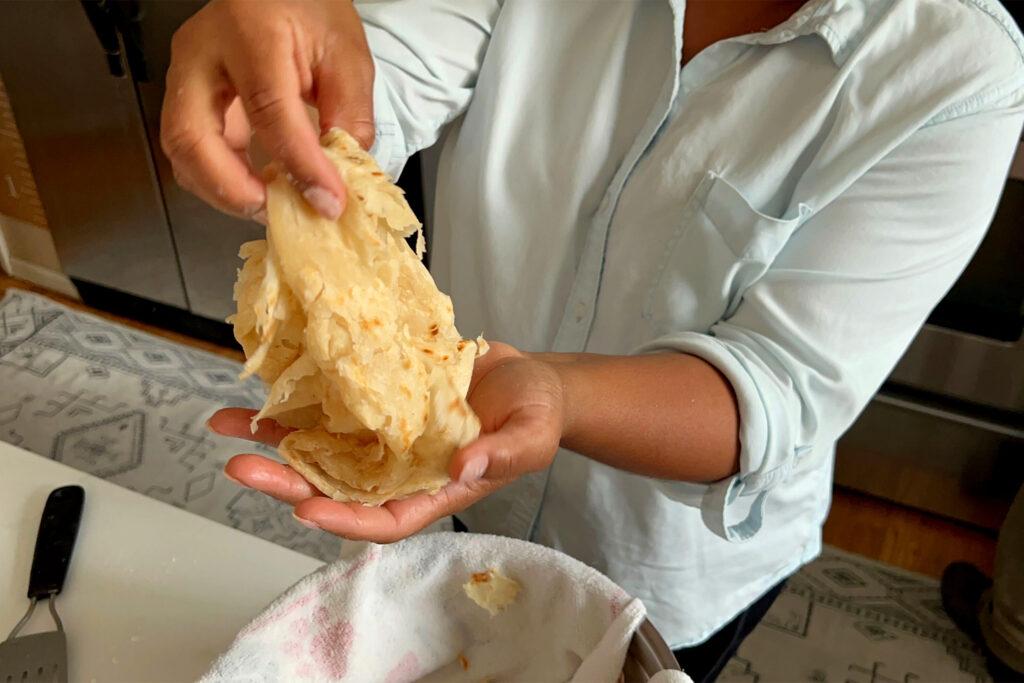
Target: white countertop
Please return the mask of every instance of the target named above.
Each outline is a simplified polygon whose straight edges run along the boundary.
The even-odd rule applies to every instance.
[[[40,515],[50,490],[68,483],[85,487],[84,512],[64,591],[56,603],[68,634],[69,680],[83,683],[113,681],[193,681],[206,671],[212,660],[229,646],[238,630],[292,584],[321,565],[319,561],[122,488],[8,444],[0,442],[0,639],[4,638],[28,606],[27,583]],[[52,628],[45,607],[38,610],[23,634]]]

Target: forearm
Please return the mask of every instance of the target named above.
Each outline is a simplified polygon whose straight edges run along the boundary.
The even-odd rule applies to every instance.
[[[739,452],[737,403],[730,383],[716,368],[696,356],[666,353],[640,356],[612,356],[592,354],[532,354],[533,358],[551,364],[563,382],[565,401],[565,425],[561,442],[562,446],[614,467],[647,476],[667,479],[702,482],[716,481],[738,472]]]

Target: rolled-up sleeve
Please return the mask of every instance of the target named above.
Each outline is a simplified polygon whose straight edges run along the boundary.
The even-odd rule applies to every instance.
[[[381,0],[357,3],[375,65],[374,106],[376,137],[372,153],[381,165],[395,177],[399,174],[409,156],[435,142],[444,126],[464,111],[472,96],[477,77],[500,6],[498,0]]]
[[[991,221],[1022,126],[1020,102],[1004,102],[1003,106],[925,127],[912,135],[821,209],[811,215],[795,233],[763,277],[748,289],[734,315],[715,324],[707,334],[683,331],[647,343],[641,352],[674,351],[699,356],[720,370],[732,384],[739,404],[741,453],[739,474],[708,486],[700,503],[705,524],[720,536],[735,541],[752,537],[764,524],[765,502],[776,487],[783,487],[833,453],[833,444],[855,419],[899,359],[930,312],[966,266]],[[662,482],[667,495],[673,495],[674,482]]]

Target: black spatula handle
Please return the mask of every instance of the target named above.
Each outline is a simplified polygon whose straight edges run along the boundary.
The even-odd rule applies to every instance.
[[[81,486],[70,485],[53,490],[48,497],[41,517],[30,575],[28,598],[41,599],[61,593],[78,533],[84,501],[84,491]]]

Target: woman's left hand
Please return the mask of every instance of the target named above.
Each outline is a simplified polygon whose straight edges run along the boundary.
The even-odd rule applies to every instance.
[[[351,539],[388,543],[410,536],[439,519],[458,512],[526,473],[543,469],[549,465],[559,445],[565,420],[563,386],[560,376],[551,364],[532,358],[507,345],[493,342],[489,352],[477,360],[467,399],[482,422],[480,437],[454,454],[449,469],[452,481],[435,495],[419,494],[376,507],[331,501],[290,467],[256,454],[237,455],[226,464],[225,473],[229,478],[294,506],[294,515],[300,522]],[[209,421],[210,428],[219,434],[262,441],[274,447],[289,431],[270,420],[263,420],[255,436],[250,431],[250,420],[255,411],[236,408],[220,409]]]

